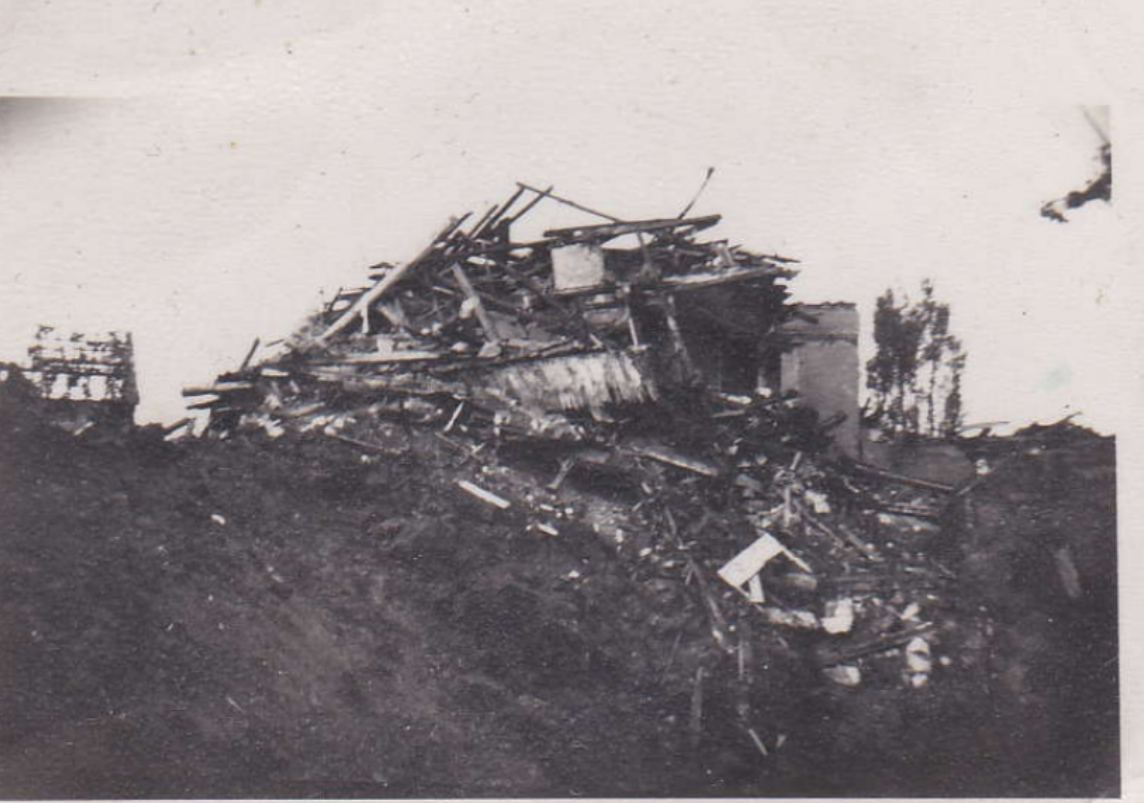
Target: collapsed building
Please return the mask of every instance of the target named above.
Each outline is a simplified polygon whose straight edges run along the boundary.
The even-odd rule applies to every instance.
[[[755,760],[775,763],[778,752],[842,737],[822,733],[857,698],[898,719],[912,705],[930,705],[953,717],[995,682],[998,622],[985,593],[959,598],[959,575],[973,539],[956,540],[980,495],[996,484],[984,472],[954,483],[906,475],[861,462],[858,408],[857,312],[852,304],[794,305],[787,290],[797,261],[702,236],[719,222],[719,215],[631,221],[597,213],[606,223],[548,230],[533,242],[512,240],[513,225],[545,198],[586,210],[552,193],[523,186],[467,227],[470,215],[452,219],[413,260],[371,267],[368,286],[342,291],[290,338],[259,351],[258,341],[239,367],[206,386],[185,389],[194,409],[209,410],[206,437],[303,435],[334,439],[362,452],[362,460],[408,464],[478,521],[491,516],[530,538],[558,542],[580,557],[562,579],[587,591],[595,560],[615,561],[662,612],[643,623],[650,637],[674,644],[656,679],[666,697],[691,700],[678,729],[695,751],[733,742]],[[1098,586],[1107,606],[1107,574],[1082,563],[1077,545],[1053,552],[1042,593],[1076,601]],[[935,758],[912,749],[911,729],[903,726],[891,751],[857,738],[842,751],[859,763],[883,760],[889,751],[916,770]],[[1021,456],[1045,449],[1045,431],[1015,446]],[[1036,780],[1021,778],[990,789],[1037,790]],[[1016,648],[1005,659],[1013,666],[1030,660]],[[956,773],[947,767],[946,791],[958,790]],[[806,770],[813,747],[790,765]],[[1018,748],[1006,735],[998,751]]]
[[[78,432],[96,425],[120,428],[132,426],[139,398],[134,365],[134,348],[131,333],[115,331],[100,333],[65,333],[51,326],[40,326],[28,351],[28,364],[3,366],[5,375],[18,375],[26,381],[24,398],[18,402],[25,406],[34,406],[37,414],[63,428]]]
[[[612,422],[625,410],[670,399],[697,403],[703,394],[801,396],[807,409],[825,412],[824,430],[838,428],[844,435],[835,439],[844,453],[854,454],[857,428],[857,313],[852,305],[790,305],[785,282],[794,276],[793,259],[754,253],[723,240],[698,242],[696,236],[719,222],[720,216],[626,221],[546,231],[541,241],[513,242],[511,226],[550,193],[539,192],[513,212],[527,190],[523,185],[507,202],[491,209],[467,231],[462,227],[467,217],[452,220],[415,259],[401,266],[382,263],[371,269],[371,286],[340,292],[288,345],[283,356],[244,366],[207,388],[190,388],[186,394],[208,397],[191,407],[209,409],[216,428],[232,425],[256,398],[273,409],[284,397],[336,385],[341,393],[407,407],[446,400],[451,424],[480,426],[489,415],[534,437],[587,442],[594,425]]]

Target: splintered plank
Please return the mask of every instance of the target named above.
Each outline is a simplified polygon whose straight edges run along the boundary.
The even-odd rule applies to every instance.
[[[460,488],[478,499],[499,509],[504,510],[511,507],[511,502],[491,492],[465,480],[458,480],[457,484]]]
[[[426,248],[412,260],[387,272],[381,280],[357,299],[342,315],[321,334],[317,340],[319,344],[323,344],[350,325],[357,316],[363,315],[372,303],[384,295],[392,287],[431,254],[438,244],[461,224],[464,218],[451,217],[448,223],[432,240]]]
[[[709,462],[676,452],[665,447],[654,445],[635,447],[632,452],[637,455],[680,468],[705,476],[715,478],[721,476],[722,472],[720,467]]]
[[[220,383],[207,387],[187,387],[182,390],[182,396],[187,397],[209,395],[219,395],[234,392],[250,390],[255,387],[254,382],[238,381],[236,382],[230,382]]]
[[[467,275],[459,263],[454,263],[451,268],[452,274],[470,302],[488,341],[494,344],[498,344],[500,340],[494,323],[488,314],[483,302],[470,281]]]

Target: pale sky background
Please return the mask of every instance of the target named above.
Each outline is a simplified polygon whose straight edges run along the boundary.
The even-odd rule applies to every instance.
[[[1110,433],[1139,424],[1143,384],[1139,209],[1125,190],[1140,170],[1122,142],[1139,141],[1141,19],[1132,2],[823,2],[628,3],[211,1],[194,1],[0,3],[0,142],[0,359],[21,359],[37,322],[75,330],[133,330],[143,397],[138,419],[171,421],[184,415],[179,389],[236,366],[254,338],[281,338],[337,286],[363,283],[367,265],[410,257],[449,216],[507,198],[518,178],[623,217],[675,216],[712,165],[717,172],[694,212],[724,214],[719,236],[803,260],[794,288],[801,300],[856,300],[868,333],[874,297],[891,284],[913,289],[932,276],[968,351],[967,420],[1049,421],[1081,409],[1084,422]],[[1077,104],[1111,106],[1115,205],[1097,202],[1073,212],[1066,226],[1039,217],[1040,204],[1083,186],[1097,174],[1097,138]],[[534,217],[533,231],[557,217]],[[551,204],[560,221],[579,222]]]

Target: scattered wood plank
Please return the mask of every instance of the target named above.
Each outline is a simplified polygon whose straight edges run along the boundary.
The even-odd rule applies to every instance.
[[[748,732],[752,740],[759,751],[764,757],[769,756],[769,752],[756,732],[753,728],[747,728]]]
[[[378,354],[362,354],[313,360],[311,364],[325,366],[350,365],[377,365],[413,362],[433,361],[447,359],[456,355],[425,351],[411,351]]]
[[[193,386],[182,389],[182,396],[187,397],[210,395],[219,395],[253,389],[255,386],[253,382],[240,381],[236,382],[225,382],[205,387]]]
[[[712,463],[679,453],[662,446],[654,445],[632,447],[629,451],[636,456],[645,457],[665,464],[674,466],[704,476],[715,478],[720,477],[723,472],[721,467]]]
[[[717,573],[727,584],[737,589],[741,588],[752,577],[758,574],[770,560],[781,554],[789,554],[785,546],[771,535],[764,533],[760,538],[741,551],[721,568]]]
[[[856,462],[852,464],[854,468],[862,473],[910,486],[946,493],[952,493],[957,489],[953,486],[896,473],[865,463]]]
[[[875,499],[870,502],[870,506],[878,510],[897,515],[909,516],[930,521],[935,521],[940,519],[942,511],[934,509],[911,505],[887,503]]]
[[[501,497],[466,480],[458,480],[457,485],[466,492],[486,503],[503,510],[507,509],[511,507],[511,502]]]

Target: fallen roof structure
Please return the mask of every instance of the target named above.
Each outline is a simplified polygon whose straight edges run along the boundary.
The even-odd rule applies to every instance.
[[[282,395],[283,388],[336,384],[348,392],[366,392],[374,398],[464,401],[510,417],[542,421],[549,415],[589,411],[596,420],[609,420],[611,407],[656,401],[665,393],[703,387],[751,393],[757,385],[761,344],[791,313],[784,281],[795,274],[788,258],[756,254],[722,240],[701,243],[695,235],[719,223],[720,216],[624,221],[594,211],[609,223],[550,230],[539,241],[514,242],[509,234],[514,223],[552,193],[520,185],[512,196],[466,227],[471,215],[451,219],[416,257],[401,265],[382,263],[371,269],[369,286],[340,292],[278,358],[245,364],[207,388],[188,388],[186,395],[205,397],[192,407],[210,409],[217,424],[230,413],[248,411],[253,400]],[[615,241],[634,237],[635,243],[623,248]]]

